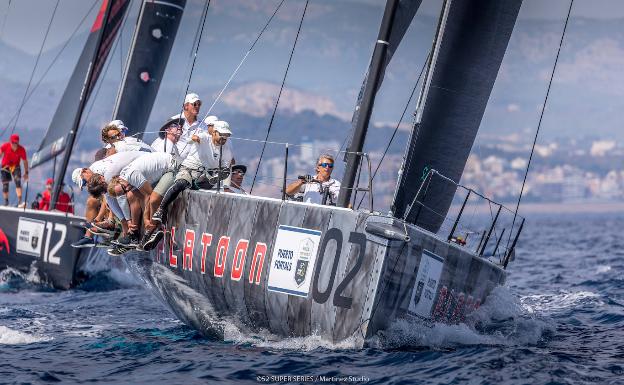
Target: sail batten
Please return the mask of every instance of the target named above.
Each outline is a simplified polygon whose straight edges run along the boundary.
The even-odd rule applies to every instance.
[[[477,133],[512,32],[522,1],[518,0],[467,0],[455,1],[447,0],[444,5],[439,28],[434,42],[432,58],[418,104],[416,122],[407,149],[392,207],[393,214],[432,232],[437,232],[443,222],[455,194],[456,186],[450,183],[431,183],[426,190],[426,195],[415,197],[424,177],[431,168],[458,183]],[[412,206],[416,200],[421,204]]]

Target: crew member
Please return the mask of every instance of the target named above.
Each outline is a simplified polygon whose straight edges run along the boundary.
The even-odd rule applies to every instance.
[[[51,207],[50,208],[51,200],[53,183],[54,183],[52,178],[48,178],[46,182],[46,189],[41,193],[42,197],[39,203],[38,210],[50,211]],[[63,212],[70,213],[74,213],[73,203],[69,194],[62,190],[61,190],[58,197],[55,209]]]
[[[312,203],[335,205],[337,201],[340,188],[340,182],[335,179],[331,178],[334,166],[334,157],[328,154],[323,154],[317,159],[316,176],[307,175],[301,177],[286,187],[286,194],[294,199]]]
[[[246,174],[247,168],[245,165],[233,165],[231,173],[229,185],[225,185],[224,190],[226,192],[232,193],[247,194],[247,193],[242,187],[244,175]]]
[[[133,137],[126,137],[124,132],[127,132],[127,128],[121,120],[114,120],[102,128],[101,135],[102,141],[107,145],[107,156],[120,152],[134,151],[153,152],[152,148],[141,140]]]
[[[196,93],[190,93],[186,95],[184,102],[182,115],[178,114],[172,117],[172,119],[184,118],[183,132],[177,144],[179,154],[184,160],[193,147],[193,142],[192,138],[195,134],[208,129],[206,125],[203,121],[199,121],[198,118],[199,113],[202,103],[199,97]]]
[[[216,121],[211,135],[203,130],[197,132],[190,138],[194,143],[187,157],[183,160],[180,168],[175,177],[175,182],[166,192],[158,208],[151,217],[151,225],[155,227],[166,221],[166,214],[169,204],[174,201],[181,192],[205,178],[209,185],[214,185],[228,177],[230,173],[230,168],[235,162],[230,147],[226,146],[227,140],[232,134],[228,123],[224,121]],[[147,250],[158,243],[164,233],[160,230],[154,232],[148,241],[149,246],[144,243],[143,247]]]
[[[169,118],[159,130],[158,137],[151,143],[151,147],[158,152],[165,152],[173,155],[179,157],[178,149],[176,145],[178,142],[182,133],[183,120],[179,118]]]
[[[120,175],[113,177],[108,186],[108,194],[113,197],[117,197],[126,194],[130,208],[131,218],[129,225],[129,230],[126,236],[119,239],[118,243],[130,247],[135,247],[139,245],[140,238],[139,233],[141,222],[141,212],[144,207],[146,214],[149,210],[149,200],[154,188],[162,196],[169,186],[161,186],[160,191],[157,183],[166,172],[177,168],[178,162],[174,156],[170,154],[161,152],[155,152],[150,154],[146,154],[136,159],[121,170]]]
[[[9,141],[0,146],[0,155],[2,156],[1,167],[1,175],[3,196],[5,205],[9,205],[9,184],[12,179],[15,184],[18,206],[22,203],[22,189],[21,187],[22,175],[20,165],[20,160],[23,164],[24,168],[23,180],[28,182],[28,163],[25,148],[18,143],[20,139],[18,134],[12,134]]]

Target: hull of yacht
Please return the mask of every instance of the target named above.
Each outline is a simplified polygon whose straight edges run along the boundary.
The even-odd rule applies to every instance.
[[[484,301],[493,288],[505,282],[505,271],[499,266],[457,245],[445,241],[419,228],[386,216],[372,215],[367,212],[248,196],[188,190],[170,208],[168,234],[158,248],[149,253],[130,252],[124,256],[131,269],[182,321],[206,335],[221,335],[229,322],[252,331],[268,330],[272,334],[287,337],[318,335],[334,343],[350,339],[355,346],[363,346],[368,338],[387,328],[397,319],[415,317],[442,322],[457,323]]]

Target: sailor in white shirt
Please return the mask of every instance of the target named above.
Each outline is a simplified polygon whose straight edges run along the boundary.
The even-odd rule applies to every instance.
[[[153,226],[167,221],[165,216],[168,207],[177,197],[181,192],[195,184],[204,177],[211,186],[216,184],[229,176],[229,169],[235,162],[231,149],[227,144],[227,140],[232,134],[228,123],[224,121],[215,121],[211,135],[206,131],[197,132],[191,138],[194,143],[192,148],[187,157],[183,160],[180,168],[175,177],[175,183],[168,189],[159,206],[152,216],[151,221]],[[156,245],[162,238],[162,231],[158,230],[142,246],[147,250]],[[208,171],[214,171],[208,175]]]
[[[156,152],[142,155],[123,168],[118,176],[113,177],[108,186],[108,194],[114,197],[126,196],[130,209],[130,215],[129,230],[126,237],[119,239],[120,244],[128,246],[137,246],[139,243],[139,230],[141,222],[141,212],[143,208],[148,219],[149,217],[149,203],[150,197],[154,191],[158,190],[159,182],[165,173],[176,169],[178,164],[176,157],[170,154],[162,152]],[[169,186],[161,186],[159,192],[162,197]]]
[[[288,185],[286,189],[286,194],[294,199],[310,203],[333,205],[337,202],[340,189],[340,182],[335,179],[331,178],[334,166],[334,157],[328,154],[324,154],[318,157],[315,176],[308,175],[301,177],[296,181]]]
[[[186,95],[184,102],[182,114],[173,115],[171,119],[184,118],[184,123],[182,133],[177,144],[179,154],[184,160],[193,146],[192,136],[199,132],[209,130],[203,121],[198,120],[199,111],[202,103],[198,95],[194,93],[190,93]]]
[[[151,144],[151,147],[158,152],[165,152],[179,157],[179,152],[176,145],[182,133],[182,119],[178,118],[169,118],[159,130],[159,137],[154,140]]]
[[[72,178],[81,189],[84,184],[94,185],[99,184],[106,186],[114,176],[119,175],[122,169],[131,162],[145,153],[138,151],[131,151],[117,153],[103,159],[95,162],[87,168],[78,168],[73,171]],[[115,216],[121,220],[123,230],[127,232],[127,222],[130,218],[130,210],[125,197],[120,197],[120,199],[116,199],[105,193],[107,204]]]
[[[126,132],[127,128],[121,120],[114,120],[102,128],[101,135],[102,141],[107,145],[107,156],[120,152],[135,151],[150,152],[154,151],[151,147],[139,139],[132,137],[126,137],[124,132]]]

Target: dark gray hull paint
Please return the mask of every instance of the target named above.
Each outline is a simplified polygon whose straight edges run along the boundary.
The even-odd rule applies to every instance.
[[[367,338],[388,327],[396,319],[411,316],[408,310],[424,249],[444,259],[429,317],[440,322],[461,322],[465,315],[484,301],[493,288],[504,283],[505,273],[501,267],[417,227],[400,223],[394,219],[340,208],[281,201],[273,199],[199,191],[187,191],[174,203],[168,223],[175,228],[174,249],[170,249],[170,237],[166,236],[163,248],[150,254],[134,252],[126,254],[125,259],[131,268],[147,285],[182,321],[206,335],[222,335],[227,323],[234,322],[240,328],[253,331],[266,330],[278,336],[304,336],[315,334],[335,343],[349,338],[355,347],[363,346]],[[307,298],[268,290],[267,285],[274,245],[280,224],[322,231],[314,271],[310,271],[312,281]],[[410,234],[410,242],[390,240],[366,233],[365,228],[367,221],[387,223]],[[220,238],[224,246],[223,237],[229,237],[229,245],[223,261],[223,252],[217,253]],[[235,250],[239,240],[248,241],[248,248],[236,258]],[[254,251],[263,249],[261,243],[266,244],[263,262],[260,267],[260,254],[254,259]],[[201,243],[202,237],[213,237],[209,246]],[[194,231],[194,242],[184,235]],[[183,255],[186,249],[187,257],[185,262]]]

